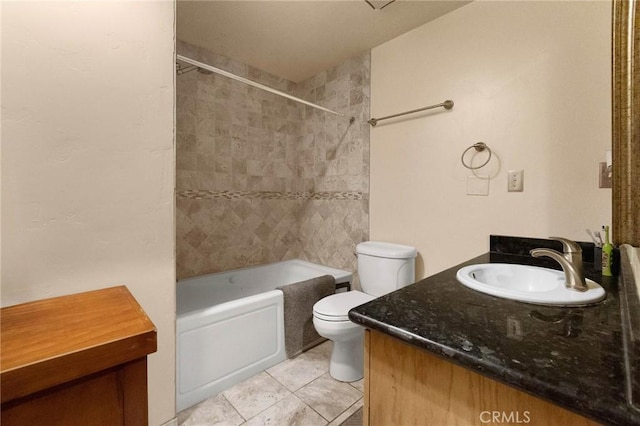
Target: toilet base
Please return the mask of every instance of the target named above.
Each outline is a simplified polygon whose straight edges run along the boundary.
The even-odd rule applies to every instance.
[[[344,305],[344,301],[338,300],[342,295],[336,294],[323,299],[314,306],[313,324],[319,335],[332,341],[333,347],[329,363],[329,373],[334,379],[344,382],[353,382],[362,379],[364,374],[364,328],[350,321],[347,316],[348,306],[342,306],[344,313],[339,320],[329,320],[321,317],[316,311],[316,307],[326,301]],[[362,304],[372,297],[355,291],[353,292],[345,293],[346,297],[362,299]],[[327,308],[325,305],[319,308]]]
[[[359,336],[346,340],[333,342],[333,348],[330,359],[329,372],[334,379],[344,382],[354,382],[363,378],[364,342],[364,330],[360,330]]]

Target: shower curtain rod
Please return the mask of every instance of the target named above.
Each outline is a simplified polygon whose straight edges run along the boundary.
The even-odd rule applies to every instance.
[[[349,117],[346,115],[329,109],[304,100],[256,82],[236,75],[232,73],[189,58],[181,55],[176,55],[176,59],[202,69],[210,71],[260,89],[286,98],[306,105],[340,117],[348,118],[350,123],[355,122],[355,117]]]

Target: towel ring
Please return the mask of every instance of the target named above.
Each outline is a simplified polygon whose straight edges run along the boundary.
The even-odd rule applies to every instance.
[[[463,153],[462,152],[461,161],[464,167],[471,170],[475,170],[483,167],[488,164],[492,156],[492,152],[490,148],[483,142],[478,142],[467,148]],[[464,160],[466,153],[472,149],[474,149],[478,152],[482,152],[486,149],[488,151],[489,155],[485,162],[478,166],[474,167],[470,164],[466,164],[465,159]]]

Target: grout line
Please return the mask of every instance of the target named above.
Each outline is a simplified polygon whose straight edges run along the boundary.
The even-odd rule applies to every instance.
[[[278,400],[249,418],[245,418],[239,413],[238,413],[243,420],[244,418],[244,422],[241,424],[244,424],[254,418],[255,418],[263,413],[268,410],[272,408],[276,405],[282,402],[283,400],[292,395],[296,396],[295,395],[294,393],[285,388],[289,394],[284,397]],[[237,411],[233,405],[234,404],[231,404],[233,408]]]
[[[332,421],[328,419],[327,419],[320,413],[304,401],[296,395],[296,396],[302,403],[313,411],[317,413],[322,419],[326,420],[327,424],[328,424]]]
[[[320,413],[310,405],[306,403],[303,399],[294,392],[294,393],[299,400],[305,405],[315,412],[322,418],[326,420],[329,424],[332,420],[328,419]],[[298,391],[314,382],[324,375],[324,374],[313,380],[301,387]]]
[[[317,414],[323,419],[325,420],[327,425],[331,422],[328,420],[299,397],[294,393],[292,392],[289,394],[291,395],[306,407],[310,409]],[[243,424],[256,417],[263,413],[274,406],[282,401],[281,399],[274,404],[267,408],[261,411],[249,419],[245,420]]]
[[[220,392],[219,394],[233,409],[244,421],[243,423],[247,421],[248,419],[245,418],[238,410],[233,404],[231,401],[229,401],[223,393],[224,392]]]
[[[361,379],[355,382],[349,382],[348,384],[361,393],[364,393],[363,390],[361,390],[353,384],[357,382],[358,382],[363,379]]]
[[[328,419],[304,401],[301,397],[296,394],[296,398],[297,396],[305,405],[309,406],[312,410],[316,411],[319,415],[330,423],[334,421],[360,401],[363,399],[364,395],[360,390],[352,386],[360,395],[355,401],[336,416],[332,419]],[[297,390],[301,390],[304,386],[305,387],[318,380],[327,374],[333,381],[327,370],[327,372],[318,377]]]
[[[362,397],[358,399],[332,420],[329,423],[334,422],[341,416],[347,412],[357,404],[361,401],[362,401],[363,397]],[[345,421],[352,415],[357,411],[357,409],[346,418],[342,421]]]
[[[293,391],[283,383],[276,378],[276,377],[272,375],[266,370],[263,371],[268,375],[268,376],[272,378],[285,389],[290,393],[295,393],[295,392],[300,389],[297,389]],[[273,367],[275,367],[280,365],[285,362],[289,360],[290,359],[288,359],[277,365]]]

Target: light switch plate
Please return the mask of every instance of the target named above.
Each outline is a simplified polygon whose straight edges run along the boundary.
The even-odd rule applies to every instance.
[[[467,181],[467,195],[476,195],[487,196],[489,193],[489,176],[477,175],[479,176],[468,176]]]

